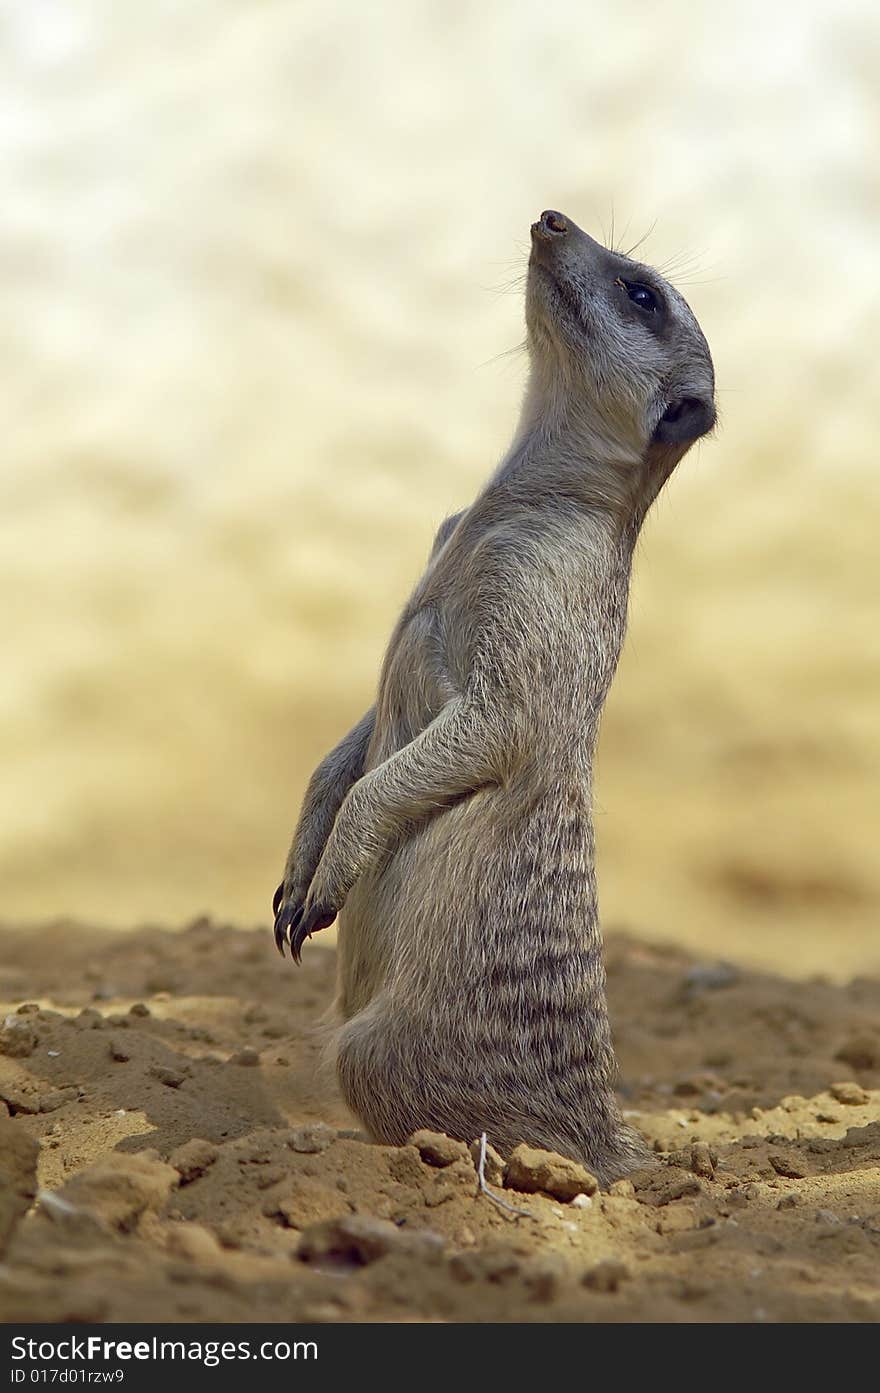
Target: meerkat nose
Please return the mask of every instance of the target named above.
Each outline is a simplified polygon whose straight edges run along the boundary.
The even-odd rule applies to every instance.
[[[538,221],[532,225],[532,233],[543,240],[549,240],[564,237],[568,232],[568,224],[565,218],[559,212],[552,210],[545,210]]]

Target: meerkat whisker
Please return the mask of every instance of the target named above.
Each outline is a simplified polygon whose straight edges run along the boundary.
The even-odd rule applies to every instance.
[[[657,219],[654,219],[647,230],[623,255],[627,258],[632,258],[633,253],[647,241],[653,234],[657,225]]]

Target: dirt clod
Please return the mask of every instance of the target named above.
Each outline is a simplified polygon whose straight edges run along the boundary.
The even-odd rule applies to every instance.
[[[598,1189],[598,1180],[579,1163],[558,1154],[522,1144],[513,1150],[506,1169],[505,1182],[508,1187],[526,1193],[542,1192],[562,1201],[572,1200],[578,1194],[594,1195]]]
[[[13,1231],[32,1203],[37,1189],[37,1165],[38,1147],[33,1138],[19,1125],[8,1119],[0,1118],[0,1258],[4,1253]]]
[[[218,1149],[213,1143],[199,1138],[194,1138],[174,1150],[169,1157],[169,1161],[178,1173],[182,1184],[188,1184],[204,1174],[217,1159]]]
[[[850,1106],[862,1105],[868,1101],[868,1095],[865,1089],[852,1080],[830,1084],[829,1091],[836,1100],[842,1104]]]
[[[73,1177],[59,1192],[60,1200],[74,1210],[81,1210],[112,1228],[124,1232],[131,1232],[146,1212],[160,1210],[178,1181],[178,1172],[155,1157],[142,1154],[128,1155],[113,1153]]]
[[[441,1237],[429,1231],[414,1233],[403,1232],[391,1222],[359,1215],[353,1215],[312,1225],[303,1233],[297,1254],[302,1261],[310,1263],[324,1263],[360,1266],[370,1264],[387,1255],[395,1252],[426,1257],[440,1251],[444,1245]]]
[[[718,1158],[706,1142],[697,1142],[692,1145],[690,1153],[690,1167],[694,1174],[701,1177],[710,1178],[714,1176]]]
[[[31,1055],[37,1044],[38,1034],[34,1026],[28,1018],[15,1014],[8,1014],[0,1027],[0,1054],[15,1058],[24,1058]]]
[[[785,1152],[772,1151],[768,1153],[768,1161],[778,1175],[789,1178],[801,1179],[809,1174],[809,1167],[794,1153],[789,1151]]]
[[[150,1069],[151,1076],[166,1087],[176,1089],[180,1088],[187,1076],[188,1070],[184,1067],[178,1067],[162,1065],[153,1065]]]
[[[468,1157],[470,1153],[466,1144],[445,1134],[426,1130],[419,1130],[409,1138],[409,1144],[416,1147],[422,1159],[429,1164],[436,1167],[446,1167],[461,1159]]]

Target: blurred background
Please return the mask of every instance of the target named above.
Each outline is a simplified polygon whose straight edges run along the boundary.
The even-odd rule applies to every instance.
[[[187,0],[21,0],[0,10],[0,403],[0,638],[0,918],[13,925],[64,915],[108,925],[179,924],[203,911],[246,925],[265,925],[305,782],[316,762],[369,705],[384,643],[443,516],[468,502],[509,443],[525,378],[521,285],[531,221],[549,205],[625,247],[647,232],[640,256],[669,268],[701,320],[716,358],[722,430],[688,457],[648,521],[637,560],[630,636],[604,724],[596,811],[605,924],[796,975],[878,971],[878,802],[877,335],[880,208],[880,13],[871,0],[715,4],[508,0]]]

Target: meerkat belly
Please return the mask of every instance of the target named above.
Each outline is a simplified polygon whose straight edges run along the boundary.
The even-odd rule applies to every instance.
[[[539,1015],[578,1010],[595,987],[601,964],[595,949],[595,890],[591,868],[592,832],[585,790],[563,799],[558,791],[520,808],[515,788],[487,787],[439,813],[402,842],[356,886],[342,916],[340,944],[343,949],[344,1016],[358,1011],[382,988],[422,1009],[460,1037],[486,1028],[487,1011],[494,1022],[526,1022]]]
[[[409,924],[408,941],[421,940],[410,956],[401,937],[402,971],[423,971],[433,984],[445,977],[441,990],[462,989],[462,968],[468,976],[467,991],[494,994],[503,974],[512,985],[514,973],[499,974],[499,966],[521,962],[526,987],[531,965],[544,961],[543,977],[551,996],[556,989],[550,963],[576,951],[596,910],[592,866],[593,837],[587,797],[580,789],[564,798],[558,790],[521,804],[515,787],[485,788],[430,822],[418,837],[401,849],[399,871],[402,886],[419,882],[422,893],[418,924]]]
[[[354,885],[339,920],[339,995],[336,1006],[344,1019],[363,1009],[375,995],[403,972],[418,970],[418,954],[427,951],[438,970],[433,945],[439,950],[444,926],[464,900],[470,925],[476,912],[472,902],[479,872],[472,852],[495,821],[493,789],[484,789],[441,811],[394,846]]]

